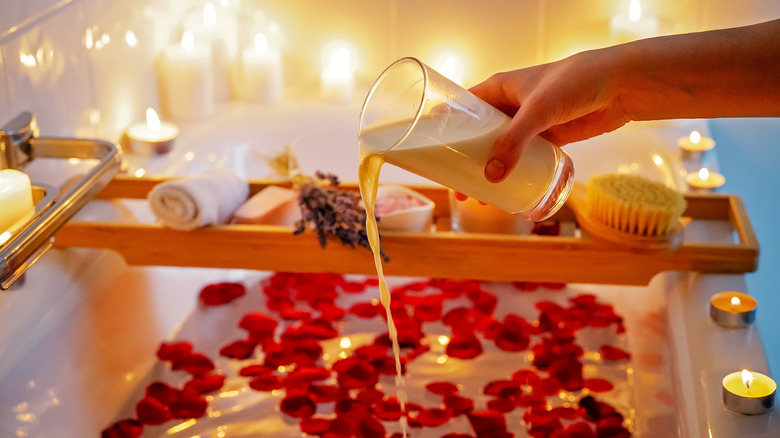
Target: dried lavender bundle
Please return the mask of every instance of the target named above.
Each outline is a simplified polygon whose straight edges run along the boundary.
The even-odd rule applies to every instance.
[[[315,180],[309,180],[299,186],[298,201],[301,209],[302,217],[297,223],[293,234],[303,233],[307,228],[311,228],[316,232],[320,246],[326,248],[328,237],[336,237],[345,245],[353,247],[360,246],[370,249],[365,227],[366,217],[366,212],[360,201],[359,193],[345,191],[338,189],[339,181],[337,176],[331,173],[326,174],[318,171]],[[380,253],[385,261],[390,261],[381,248]]]

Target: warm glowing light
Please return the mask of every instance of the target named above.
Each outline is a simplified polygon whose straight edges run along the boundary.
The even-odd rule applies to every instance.
[[[698,176],[701,180],[706,181],[709,177],[709,170],[706,168],[701,168],[698,172]]]
[[[204,6],[203,15],[203,23],[208,26],[214,26],[216,23],[216,9],[213,3],[208,3]]]
[[[640,0],[631,0],[629,6],[629,19],[631,22],[635,22],[639,21],[642,17],[642,12]]]
[[[651,157],[652,160],[654,164],[658,165],[656,166],[661,166],[664,164],[664,160],[661,156],[657,154],[653,154]]]
[[[190,31],[185,31],[182,36],[181,43],[182,46],[184,50],[189,51],[193,50],[194,46],[194,34]]]
[[[698,131],[694,130],[695,131],[692,131],[689,137],[691,143],[695,144],[699,144],[701,141],[701,135]]]
[[[747,389],[749,389],[753,382],[754,378],[752,374],[748,370],[744,369],[742,371],[742,379],[743,383]]]
[[[444,355],[437,357],[436,362],[441,365],[442,364],[446,363],[448,360],[448,356]]]
[[[35,56],[29,53],[20,52],[20,61],[23,66],[30,68],[34,67],[38,64],[37,63]]]
[[[741,302],[741,300],[737,297],[736,296],[731,298],[730,303],[732,308],[735,309],[740,306]]]
[[[125,40],[126,44],[130,47],[136,47],[138,44],[138,40],[135,34],[132,30],[128,30],[125,34]]]
[[[88,28],[86,31],[84,43],[85,43],[85,46],[88,50],[93,48],[94,44],[94,38],[92,30]]]
[[[349,76],[351,73],[351,67],[352,65],[350,51],[345,47],[341,47],[333,52],[330,57],[328,63],[327,71],[336,76]]]
[[[11,233],[7,231],[6,231],[0,234],[0,244],[2,244],[6,242],[10,239],[11,235]]]
[[[341,359],[345,359],[349,356],[348,355],[345,351],[341,351],[338,356]]]
[[[438,335],[437,341],[442,345],[448,345],[450,341],[450,338],[445,335],[440,335],[439,337]]]
[[[447,54],[442,57],[440,62],[437,63],[436,70],[449,79],[459,84],[463,82],[464,76],[464,62],[457,56],[453,54]]]
[[[350,348],[352,344],[350,339],[347,337],[342,337],[340,340],[339,344],[340,348],[345,349]]]
[[[156,112],[153,108],[147,108],[146,113],[146,119],[147,127],[151,130],[155,131],[159,131],[162,126],[159,118]]]
[[[269,49],[268,46],[268,41],[266,36],[262,33],[257,33],[254,38],[254,49],[256,53],[261,54],[267,54]]]
[[[196,419],[190,419],[186,421],[176,425],[170,428],[166,431],[167,434],[172,435],[176,434],[189,428],[195,425],[197,421]]]
[[[136,178],[140,178],[144,176],[146,172],[144,168],[139,168],[138,170],[137,168],[133,174]]]

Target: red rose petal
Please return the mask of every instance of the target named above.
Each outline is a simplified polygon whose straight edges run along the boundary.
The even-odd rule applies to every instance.
[[[369,387],[373,387],[378,381],[379,376],[376,370],[367,361],[353,357],[348,357],[333,364],[333,370],[338,373],[337,379],[340,386],[349,389],[353,389]]]
[[[402,415],[402,412],[400,404],[396,398],[392,397],[385,400],[377,404],[374,408],[374,415],[380,419],[384,421],[396,421],[400,419]]]
[[[460,388],[456,385],[450,382],[438,381],[440,382],[432,382],[425,385],[425,388],[429,391],[435,394],[444,396],[458,393]]]
[[[539,396],[550,396],[558,394],[562,388],[561,382],[555,378],[551,377],[541,379],[531,385],[533,394]]]
[[[250,388],[257,391],[271,391],[279,389],[283,387],[281,379],[276,375],[270,372],[264,374],[260,374],[254,377],[249,383]]]
[[[175,418],[182,419],[199,418],[205,415],[208,405],[206,400],[198,394],[182,393],[182,396],[176,401],[171,404],[170,408],[171,412]]]
[[[484,388],[483,391],[484,394],[505,398],[516,396],[520,394],[521,390],[517,382],[509,380],[498,380],[489,382]]]
[[[341,284],[342,290],[347,293],[359,293],[363,292],[366,288],[366,283],[364,282],[348,281]]]
[[[492,399],[487,402],[487,407],[492,410],[504,413],[512,412],[515,408],[515,404],[512,400],[504,398],[495,398],[497,399]]]
[[[280,410],[284,413],[292,417],[301,418],[309,417],[315,413],[316,409],[316,405],[312,399],[308,395],[302,394],[295,394],[291,395],[287,395],[280,403]]]
[[[167,405],[156,399],[151,397],[145,397],[137,403],[135,408],[137,417],[140,423],[151,425],[160,425],[174,418],[171,411]]]
[[[198,376],[207,374],[212,371],[215,367],[212,361],[205,355],[198,353],[193,353],[187,356],[173,360],[171,363],[171,370],[182,370],[194,376]]]
[[[529,347],[530,341],[529,337],[522,328],[505,325],[501,325],[494,339],[497,347],[502,350],[512,352],[516,352],[525,350]]]
[[[605,360],[614,361],[626,360],[630,359],[630,354],[624,350],[617,347],[612,346],[608,345],[602,345],[599,349],[600,354]]]
[[[213,374],[205,376],[196,377],[184,384],[184,391],[190,391],[199,394],[207,394],[221,389],[224,383],[226,376],[221,374]]]
[[[587,423],[581,422],[577,422],[568,426],[563,430],[567,433],[566,437],[571,438],[597,438],[596,434],[591,427]]]
[[[244,295],[246,290],[244,285],[240,283],[226,282],[206,285],[199,293],[199,299],[202,304],[208,306],[214,306],[226,304]]]
[[[219,353],[222,356],[235,359],[242,360],[246,359],[252,356],[253,353],[256,346],[256,342],[242,339],[243,340],[237,340],[220,348]]]
[[[444,424],[449,421],[452,416],[451,412],[447,410],[438,408],[431,408],[429,409],[425,409],[417,415],[416,420],[421,424],[426,427],[436,427]]]
[[[491,293],[479,290],[471,291],[467,294],[470,301],[472,301],[474,309],[484,314],[492,315],[497,305],[498,301],[497,297]]]
[[[598,378],[593,378],[589,379],[584,379],[584,388],[597,393],[603,392],[607,392],[613,389],[613,385],[608,381],[604,379]]]
[[[340,399],[346,397],[347,393],[345,389],[340,388],[336,386],[326,385],[309,385],[308,393],[315,403],[329,403]]]
[[[170,405],[174,401],[178,399],[180,395],[180,390],[174,388],[163,382],[155,381],[148,385],[146,389],[146,396],[156,399],[166,405]]]
[[[474,438],[472,435],[460,433],[449,433],[444,435],[440,438]]]
[[[528,369],[524,369],[516,371],[512,374],[511,379],[521,385],[532,385],[539,380],[539,376],[537,375],[535,371]]]
[[[556,417],[568,420],[573,420],[577,419],[580,415],[580,410],[571,407],[561,406],[553,408],[549,411]]]
[[[568,391],[577,391],[582,389],[584,385],[582,374],[583,364],[575,359],[564,357],[553,362],[548,369],[551,377],[557,379],[561,384],[562,388]]]
[[[486,411],[473,412],[467,416],[471,425],[478,437],[491,437],[498,436],[507,432],[505,418],[503,414],[492,410],[484,410]]]
[[[358,393],[355,397],[356,400],[360,402],[368,405],[372,405],[378,402],[380,402],[385,398],[385,394],[381,391],[375,388],[366,388]]]
[[[336,402],[334,409],[335,412],[338,417],[354,420],[361,418],[369,414],[369,407],[365,404],[353,399],[343,399]]]
[[[474,410],[474,403],[471,399],[457,395],[448,395],[443,398],[443,403],[446,408],[452,412],[452,416],[456,416],[469,413]]]
[[[300,425],[301,432],[310,435],[322,435],[330,429],[331,421],[325,418],[311,417],[306,417],[301,420]]]
[[[257,339],[264,339],[273,336],[275,330],[278,324],[274,318],[261,312],[251,312],[244,315],[239,322],[238,326],[247,331],[254,337]]]
[[[381,315],[384,310],[380,303],[364,302],[354,304],[350,307],[349,312],[355,315],[360,318],[366,319],[370,319],[375,317]]]
[[[311,383],[327,379],[331,376],[331,372],[327,369],[322,367],[313,367],[305,366],[303,367],[298,367],[288,374],[285,379],[285,385],[300,383]]]
[[[611,425],[606,425],[604,426],[597,426],[596,432],[597,438],[630,438],[631,434],[628,430],[621,426]]]
[[[242,367],[239,371],[239,376],[249,377],[268,374],[273,372],[277,368],[271,368],[261,364],[253,364]]]
[[[482,354],[483,350],[480,341],[473,335],[459,335],[457,336],[453,336],[446,347],[446,354],[451,357],[461,359],[472,359]]]
[[[101,438],[139,438],[143,432],[143,427],[141,423],[134,419],[125,419],[115,423],[110,427],[101,431]]]
[[[357,424],[355,431],[355,438],[384,438],[386,435],[386,430],[383,424],[373,417],[368,416],[360,419]]]
[[[167,343],[163,342],[158,349],[156,354],[159,359],[163,361],[173,360],[185,357],[191,354],[193,347],[191,343],[186,341],[177,341],[179,342]]]

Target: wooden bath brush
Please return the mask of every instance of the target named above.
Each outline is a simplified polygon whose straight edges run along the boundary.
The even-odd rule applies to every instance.
[[[619,174],[604,174],[590,177],[585,185],[576,181],[568,201],[577,218],[580,227],[591,236],[634,249],[653,251],[670,251],[676,249],[682,242],[682,230],[684,226],[681,217],[686,208],[685,198],[678,192],[662,184],[637,175]]]

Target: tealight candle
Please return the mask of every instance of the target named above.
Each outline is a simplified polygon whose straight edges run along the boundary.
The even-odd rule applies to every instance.
[[[184,32],[180,44],[168,46],[162,51],[159,67],[160,102],[163,114],[169,117],[179,119],[195,119],[210,116],[213,112],[214,104],[213,77],[210,51],[207,47],[195,45],[194,36],[191,32]]]
[[[0,170],[0,234],[13,233],[18,226],[24,221],[28,220],[34,214],[34,207],[31,182],[29,177],[23,172],[13,169]]]
[[[730,373],[722,379],[723,394],[723,402],[726,407],[735,412],[748,415],[756,415],[765,413],[773,409],[777,384],[769,377],[763,374],[746,370],[739,372]]]
[[[245,49],[242,53],[242,65],[244,93],[248,100],[266,102],[278,101],[282,96],[283,88],[282,66],[279,52],[269,47],[267,37],[260,32],[255,37],[253,46]]]
[[[331,53],[328,59],[327,64],[321,74],[321,85],[323,93],[326,98],[344,101],[351,99],[353,94],[353,88],[354,74],[350,50],[346,47],[341,47]]]
[[[757,300],[748,294],[732,291],[725,291],[713,295],[710,300],[710,315],[713,321],[719,325],[730,328],[742,328],[746,327],[754,322],[757,306]]]
[[[691,172],[686,177],[686,181],[689,186],[694,189],[705,190],[711,190],[722,186],[725,182],[725,177],[718,173],[702,167],[698,172]]]
[[[694,130],[689,136],[678,139],[678,147],[685,151],[692,152],[701,152],[711,150],[715,145],[714,139],[701,135],[698,131]]]
[[[146,155],[157,154],[163,154],[169,152],[173,147],[174,142],[179,133],[179,129],[175,125],[165,122],[161,122],[156,112],[152,108],[148,108],[146,112],[146,122],[133,125],[129,127],[126,131],[128,147],[132,152]]]

